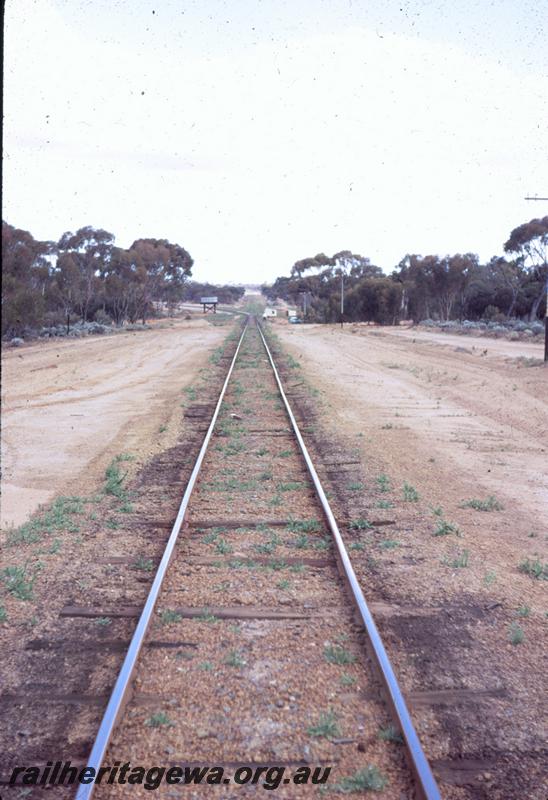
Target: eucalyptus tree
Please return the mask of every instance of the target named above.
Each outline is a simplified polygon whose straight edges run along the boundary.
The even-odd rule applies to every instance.
[[[57,245],[58,258],[57,262],[58,282],[65,306],[72,305],[71,311],[76,310],[84,322],[94,310],[93,305],[97,303],[101,287],[101,280],[108,266],[114,245],[114,235],[104,230],[86,226],[74,232],[64,232]]]
[[[22,333],[26,327],[39,325],[43,320],[52,286],[52,266],[49,257],[54,247],[52,242],[35,240],[30,232],[15,227],[4,221],[2,225],[2,334],[15,335]]]
[[[505,253],[516,253],[529,273],[530,282],[534,285],[534,291],[529,313],[529,321],[535,320],[543,300],[548,294],[548,216],[541,218],[535,218],[514,228],[504,246]]]
[[[175,304],[183,299],[184,287],[191,274],[193,264],[193,260],[189,253],[180,245],[171,243],[165,239],[156,239],[148,238],[135,240],[128,251],[132,278],[136,285],[136,293],[139,315],[144,322],[153,302],[163,301],[169,304]]]

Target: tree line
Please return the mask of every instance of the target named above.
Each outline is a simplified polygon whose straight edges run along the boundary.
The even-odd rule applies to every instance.
[[[402,319],[474,320],[519,317],[532,321],[544,314],[548,281],[548,217],[534,219],[515,228],[504,245],[505,256],[497,256],[482,265],[477,255],[470,253],[447,256],[407,254],[388,276],[367,258],[349,251],[341,251],[329,257],[323,253],[297,261],[290,270],[290,276],[279,276],[271,286],[262,286],[262,292],[271,303],[280,298],[306,311],[306,316],[310,321],[330,322],[339,321],[341,314],[341,289],[344,295],[344,319],[350,321],[372,321],[383,324],[393,324]]]
[[[197,298],[201,293],[218,294],[220,302],[230,303],[243,294],[244,288],[190,282],[193,260],[186,248],[163,239],[145,238],[136,240],[128,249],[115,246],[115,236],[107,231],[88,226],[62,235],[58,242],[36,240],[30,233],[2,221],[2,335],[17,336],[28,330],[63,322],[68,325],[77,320],[111,322],[119,326],[127,322],[133,323],[153,315],[160,302],[172,311],[181,301]]]
[[[216,296],[220,304],[231,304],[237,302],[245,294],[245,287],[226,284],[226,285],[211,284],[207,282],[203,283],[192,281],[187,286],[185,292],[185,299],[190,302],[199,303],[202,297]]]

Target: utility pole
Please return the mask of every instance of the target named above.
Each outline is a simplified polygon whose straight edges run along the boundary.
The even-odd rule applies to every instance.
[[[302,296],[303,314],[305,318],[307,317],[308,309],[310,306],[311,292],[307,291],[302,291],[298,294]]]
[[[546,295],[545,324],[545,331],[544,354],[544,363],[548,365],[548,275],[546,281]],[[524,198],[527,201],[548,201],[548,197],[528,196]]]
[[[340,321],[341,329],[343,328],[344,310],[344,272],[345,271],[341,270],[341,286],[340,309]]]

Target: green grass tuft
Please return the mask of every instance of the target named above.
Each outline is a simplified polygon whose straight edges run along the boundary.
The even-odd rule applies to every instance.
[[[376,507],[380,509],[390,509],[394,507],[394,505],[391,501],[385,500],[381,500],[377,502]]]
[[[175,725],[164,712],[157,712],[150,716],[145,722],[145,725],[156,728],[163,727],[172,727]]]
[[[357,771],[354,775],[343,778],[339,783],[335,784],[331,787],[331,791],[345,794],[356,793],[366,791],[381,791],[388,785],[388,780],[379,770],[376,766],[370,765]]]
[[[457,557],[453,559],[449,559],[445,558],[442,562],[444,565],[449,566],[455,568],[464,568],[468,567],[469,563],[469,551],[464,549]]]
[[[377,734],[377,738],[383,741],[387,741],[399,744],[403,744],[404,742],[402,734],[398,730],[394,725],[390,724],[385,727],[380,728]]]
[[[358,518],[356,519],[352,519],[349,524],[350,529],[358,530],[362,530],[371,529],[373,526],[366,520],[362,518]]]
[[[139,570],[148,571],[153,571],[154,565],[152,559],[147,559],[141,556],[134,562],[134,568]]]
[[[278,483],[276,487],[277,491],[280,492],[296,491],[302,489],[304,485],[301,481],[291,481],[286,483]]]
[[[162,624],[167,625],[173,624],[182,621],[182,615],[170,609],[165,609],[160,612],[160,617]]]
[[[472,509],[484,512],[500,511],[504,508],[494,496],[490,495],[485,500],[477,499],[472,499],[462,502],[460,507],[465,508],[472,508]]]
[[[289,519],[287,527],[289,531],[295,533],[312,533],[320,530],[321,526],[319,521],[315,519],[307,520]]]
[[[0,574],[7,590],[18,599],[25,601],[29,601],[33,599],[33,587],[37,574],[29,575],[26,565],[22,566],[16,565],[4,568]]]
[[[240,652],[236,650],[232,650],[226,657],[223,663],[229,666],[236,668],[241,668],[245,666],[245,661],[242,656]]]
[[[537,557],[534,559],[526,559],[521,562],[518,567],[519,571],[535,579],[548,580],[548,564],[543,564]]]
[[[521,644],[524,640],[525,636],[523,629],[515,622],[513,622],[510,627],[509,635],[509,639],[512,645],[517,645]]]
[[[411,485],[404,481],[403,488],[403,497],[404,501],[411,502],[417,502],[420,498],[419,494],[415,488]]]
[[[391,486],[389,477],[385,473],[381,473],[376,479],[377,486],[381,492],[388,492],[391,490]]]
[[[208,623],[213,624],[218,622],[219,618],[212,614],[207,610],[203,610],[205,611],[196,618],[197,620]]]
[[[329,645],[324,650],[324,658],[330,663],[338,665],[344,665],[353,663],[357,660],[355,656],[344,648],[338,645]]]
[[[104,490],[106,494],[125,500],[127,496],[127,494],[123,486],[123,483],[127,475],[127,473],[122,474],[118,465],[119,458],[112,461],[105,471],[105,483]]]
[[[489,586],[496,582],[497,576],[496,571],[491,570],[486,573],[484,577],[484,585]]]
[[[85,514],[84,504],[91,501],[78,497],[71,496],[67,497],[58,497],[46,510],[40,512],[27,522],[17,528],[12,529],[8,534],[7,541],[8,545],[27,544],[39,542],[44,534],[50,534],[56,531],[63,530],[76,533],[79,529],[72,517]]]
[[[233,552],[233,547],[224,539],[221,538],[216,541],[215,546],[216,552],[222,555],[229,554]]]
[[[433,533],[434,536],[443,536],[453,534],[460,536],[460,532],[459,528],[455,524],[447,522],[446,520],[439,518],[437,524],[437,525]]]
[[[314,725],[308,727],[307,732],[310,736],[316,737],[333,738],[340,735],[340,731],[336,721],[338,717],[330,710],[319,715],[318,722]]]

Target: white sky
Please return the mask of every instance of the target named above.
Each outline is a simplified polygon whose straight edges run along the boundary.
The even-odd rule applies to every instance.
[[[65,231],[91,224],[112,231],[122,247],[141,237],[167,238],[186,247],[195,260],[195,279],[259,282],[287,273],[296,260],[322,252],[353,249],[388,271],[407,253],[477,252],[483,260],[499,252],[513,227],[548,212],[547,203],[523,201],[525,194],[548,195],[548,50],[546,43],[548,0],[205,0],[7,0],[5,38],[4,219],[39,238],[56,239]]]

